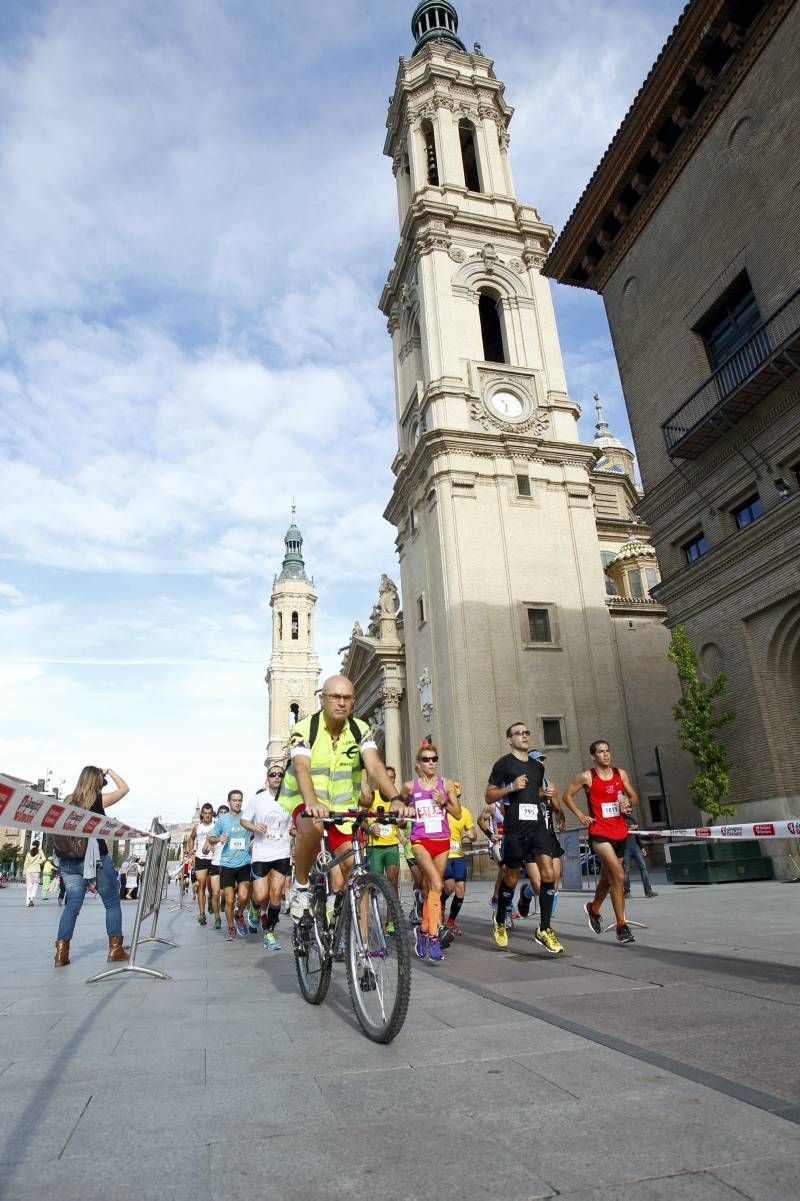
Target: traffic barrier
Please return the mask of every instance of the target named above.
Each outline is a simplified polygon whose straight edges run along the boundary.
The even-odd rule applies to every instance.
[[[92,812],[80,807],[67,804],[50,795],[39,792],[13,777],[0,774],[0,826],[41,831],[56,835],[63,834],[78,838],[100,838],[108,840],[123,840],[131,838],[168,838],[167,831],[155,836],[152,831],[143,831],[104,815]]]
[[[154,968],[138,966],[135,961],[138,946],[148,942],[157,942],[172,948],[178,946],[173,941],[155,936],[161,902],[163,897],[169,846],[169,834],[157,819],[153,819],[149,835],[152,839],[146,857],[144,870],[139,885],[139,893],[128,962],[106,970],[90,978],[87,984],[129,972],[137,973],[165,980],[171,979],[167,974]],[[151,915],[153,919],[149,935],[141,936],[142,923]]]
[[[665,839],[691,839],[704,840],[715,839],[732,841],[750,839],[783,839],[800,838],[800,819],[794,818],[788,820],[710,827],[701,827],[682,829],[638,830],[634,832],[641,836]]]

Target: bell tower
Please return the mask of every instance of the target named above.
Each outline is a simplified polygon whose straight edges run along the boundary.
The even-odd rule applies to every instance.
[[[477,43],[469,53],[460,39],[456,8],[446,0],[423,0],[412,15],[413,53],[401,60],[387,119],[386,155],[393,161],[401,238],[380,302],[393,344],[398,450],[392,466],[396,481],[384,516],[396,527],[401,573],[412,746],[429,732],[442,746],[445,773],[458,773],[470,802],[479,805],[490,765],[504,747],[504,728],[515,719],[530,722],[533,746],[547,750],[549,773],[560,783],[579,770],[594,737],[609,738],[621,762],[629,754],[593,507],[591,474],[598,452],[578,440],[579,407],[568,394],[549,283],[540,272],[555,233],[534,208],[516,199],[509,155],[509,126],[513,113],[492,65]]]
[[[316,601],[313,580],[308,578],[302,553],[303,537],[295,521],[295,506],[292,504],[292,521],[285,535],[285,553],[280,574],[274,580],[270,602],[272,610],[272,650],[266,677],[269,696],[269,724],[267,761],[283,760],[288,747],[289,732],[294,722],[317,709],[316,692],[320,668],[314,645],[314,613]]]

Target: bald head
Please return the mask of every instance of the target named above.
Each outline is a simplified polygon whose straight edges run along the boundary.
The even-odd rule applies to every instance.
[[[354,703],[354,687],[352,681],[343,675],[336,675],[328,678],[324,683],[321,694],[321,704],[329,727],[341,727],[352,712]]]

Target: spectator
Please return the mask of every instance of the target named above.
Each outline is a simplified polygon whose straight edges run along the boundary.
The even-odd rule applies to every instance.
[[[631,888],[630,877],[630,868],[631,858],[637,864],[641,877],[645,896],[650,898],[658,895],[652,888],[645,861],[646,851],[642,840],[636,832],[639,828],[638,824],[628,815],[626,819],[628,830],[624,851],[623,861],[624,873],[624,895],[629,897]]]
[[[24,862],[23,871],[26,883],[26,907],[34,907],[34,901],[45,859],[39,843],[33,841]]]
[[[43,901],[47,900],[54,871],[55,870],[53,862],[50,856],[46,856],[43,864],[42,871],[41,898]]]

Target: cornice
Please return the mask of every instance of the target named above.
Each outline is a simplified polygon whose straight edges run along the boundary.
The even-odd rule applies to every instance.
[[[544,268],[544,274],[560,281],[601,292],[621,261],[796,0],[766,0],[762,15],[756,18],[749,30],[742,31],[735,21],[736,0],[691,0],[679,21],[568,220]],[[711,54],[718,43],[728,48],[731,56],[715,74]],[[690,87],[704,94],[691,113],[682,101]],[[678,133],[672,146],[665,143],[660,132],[668,126]]]

